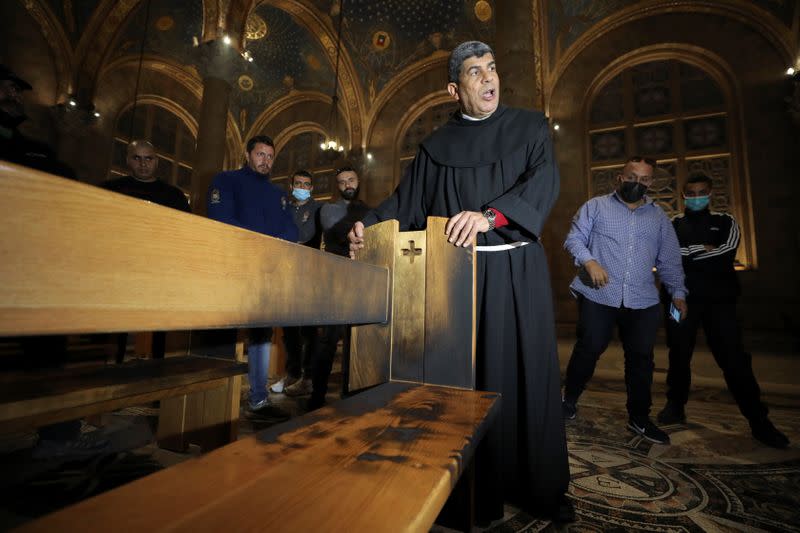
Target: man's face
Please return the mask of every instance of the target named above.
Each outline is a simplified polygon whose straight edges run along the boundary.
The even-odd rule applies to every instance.
[[[684,196],[687,198],[709,196],[711,191],[707,183],[703,182],[698,182],[694,183],[689,183],[685,185],[684,192]]]
[[[265,175],[269,174],[274,161],[274,148],[264,143],[256,143],[252,150],[246,154],[247,165],[253,170],[258,173]]]
[[[305,189],[310,191],[313,190],[312,179],[306,176],[297,175],[293,177],[292,182],[292,189]]]
[[[465,60],[462,64],[458,83],[448,83],[448,91],[453,98],[459,102],[462,112],[474,118],[483,118],[493,114],[499,104],[499,94],[500,84],[498,75],[496,71],[493,54],[487,53],[480,57],[471,57]]]
[[[148,181],[155,179],[154,174],[158,164],[158,159],[154,151],[150,146],[144,145],[141,146],[137,145],[129,150],[127,159],[127,163],[134,177],[140,180]]]
[[[652,184],[654,179],[653,175],[654,171],[653,167],[649,164],[643,161],[637,162],[628,162],[617,177],[619,187],[624,182],[637,182],[649,188]]]
[[[337,185],[342,197],[346,200],[351,200],[355,198],[357,194],[359,183],[359,179],[356,173],[352,171],[343,171],[336,176]]]
[[[1,111],[13,117],[20,117],[24,115],[24,109],[22,99],[22,89],[13,80],[0,80],[0,111]]]

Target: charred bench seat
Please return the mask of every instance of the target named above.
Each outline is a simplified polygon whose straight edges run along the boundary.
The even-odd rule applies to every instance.
[[[390,382],[256,434],[26,524],[19,531],[67,532],[72,531],[283,531],[292,532],[337,531],[373,532],[392,531],[429,531],[466,465],[471,461],[476,446],[499,410],[500,399],[496,394],[437,386]]]
[[[125,407],[225,386],[230,378],[247,372],[247,365],[234,360],[192,356],[183,356],[163,359],[137,360],[123,364],[21,372],[5,372],[0,375],[0,432],[16,431],[105,412]]]

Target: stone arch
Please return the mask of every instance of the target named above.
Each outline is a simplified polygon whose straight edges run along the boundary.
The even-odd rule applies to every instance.
[[[742,123],[743,114],[741,90],[737,79],[730,65],[716,54],[701,47],[678,43],[662,43],[643,47],[620,56],[598,73],[586,91],[582,113],[583,131],[589,132],[589,115],[591,106],[599,92],[611,80],[629,68],[653,61],[674,60],[694,66],[707,74],[714,80],[721,91],[725,100],[728,119],[728,130],[729,134],[728,149],[731,165],[730,183],[732,191],[733,208],[742,233],[740,256],[744,265],[750,268],[757,267],[757,260],[750,180],[747,161],[747,148],[744,139]],[[591,190],[591,159],[588,155],[585,162],[585,174],[589,190]]]
[[[342,46],[340,58],[339,83],[342,96],[340,100],[346,121],[349,126],[349,141],[351,150],[361,147],[365,139],[364,134],[366,110],[361,83],[354,63],[345,46]],[[320,44],[326,53],[331,65],[335,65],[336,57],[336,32],[334,26],[329,17],[324,16],[307,0],[266,0],[265,3],[287,12],[319,39]]]
[[[787,65],[794,62],[793,38],[790,31],[771,15],[749,2],[742,0],[719,1],[707,0],[701,2],[685,0],[657,4],[647,3],[634,5],[618,11],[596,23],[579,37],[565,52],[548,78],[548,85],[546,93],[546,108],[548,115],[550,98],[558,81],[571,64],[579,55],[600,38],[618,28],[632,22],[664,14],[680,13],[699,14],[706,16],[712,14],[736,20],[751,27],[769,41]]]
[[[315,103],[330,107],[332,101],[330,96],[316,91],[293,91],[287,95],[280,98],[274,102],[255,119],[248,130],[246,137],[249,138],[264,130],[271,121],[293,107],[309,103]],[[345,119],[345,125],[347,117],[342,117],[341,108],[339,108],[340,117]]]
[[[48,43],[54,62],[56,74],[56,99],[60,102],[65,101],[68,95],[75,91],[73,74],[76,62],[74,51],[63,27],[47,3],[41,0],[29,0],[22,3],[28,13],[39,26],[44,39]]]
[[[365,137],[365,147],[370,144],[372,134],[380,114],[399,92],[404,90],[415,79],[428,73],[441,69],[442,82],[442,89],[446,84],[446,71],[449,54],[445,52],[440,52],[416,62],[402,70],[399,74],[395,75],[376,97],[370,108],[370,112],[367,118],[367,127]]]

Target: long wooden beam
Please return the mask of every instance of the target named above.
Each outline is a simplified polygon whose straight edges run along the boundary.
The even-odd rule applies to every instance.
[[[192,329],[205,328],[375,323],[388,321],[389,270],[357,262],[77,182],[67,180],[5,162],[0,163],[0,336],[13,335]]]

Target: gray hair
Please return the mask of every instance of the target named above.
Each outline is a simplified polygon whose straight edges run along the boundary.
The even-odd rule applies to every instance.
[[[448,64],[448,81],[457,84],[463,62],[470,57],[481,57],[489,52],[494,58],[494,52],[488,45],[480,41],[468,41],[460,44],[451,52]]]

